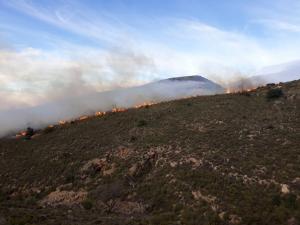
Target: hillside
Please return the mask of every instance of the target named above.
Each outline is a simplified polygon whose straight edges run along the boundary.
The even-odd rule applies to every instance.
[[[246,92],[209,96],[202,96],[166,102],[154,105],[92,117],[87,119],[45,129],[29,140],[24,138],[0,140],[0,224],[22,225],[27,224],[155,224],[159,225],[176,224],[255,224],[283,224],[295,225],[300,223],[300,80],[274,86],[269,86]],[[278,88],[283,91],[283,96],[269,91]]]

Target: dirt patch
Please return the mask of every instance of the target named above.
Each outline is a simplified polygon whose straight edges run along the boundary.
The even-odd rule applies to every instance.
[[[99,170],[99,172],[102,168],[103,167],[107,164],[106,159],[104,158],[98,159],[100,158],[97,158],[93,159],[84,164],[82,168],[81,167],[81,172],[88,172],[92,167],[95,170]]]
[[[79,192],[71,191],[63,191],[57,190],[53,192],[52,192],[41,201],[40,204],[45,206],[46,205],[54,206],[61,205],[70,206],[74,205],[79,204],[86,199],[87,195],[87,192],[85,191],[77,191]]]
[[[128,148],[123,147],[119,147],[118,152],[117,150],[116,156],[122,159],[125,159],[129,157],[133,152],[133,150]]]
[[[145,212],[145,206],[142,204],[137,202],[127,201],[118,201],[115,206],[114,211],[114,212],[127,215],[137,214],[141,214]]]

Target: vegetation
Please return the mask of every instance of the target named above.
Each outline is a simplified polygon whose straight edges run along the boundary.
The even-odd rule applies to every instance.
[[[267,93],[267,98],[270,99],[274,99],[279,98],[283,96],[283,91],[279,88],[273,88],[275,89],[270,89]]]
[[[147,125],[147,121],[142,119],[138,121],[137,124],[138,127],[142,127]]]
[[[93,205],[93,202],[91,200],[87,199],[83,201],[82,204],[83,208],[87,210],[88,210],[92,209]]]
[[[203,96],[167,102],[137,109],[130,109],[124,112],[108,113],[104,116],[92,117],[82,121],[55,127],[41,131],[28,142],[24,138],[10,139],[0,139],[0,222],[5,221],[9,224],[44,224],[48,225],[65,224],[115,224],[156,225],[179,224],[186,225],[203,224],[280,225],[284,224],[295,225],[300,223],[300,138],[299,134],[300,80],[280,85],[285,97],[272,101],[266,101],[270,88],[276,90],[279,86],[264,87],[248,92],[209,96]]]

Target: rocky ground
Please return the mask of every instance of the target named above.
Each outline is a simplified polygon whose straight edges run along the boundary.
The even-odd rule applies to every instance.
[[[280,224],[297,225],[300,221],[300,80],[278,85],[271,85],[247,92],[210,96],[203,96],[167,102],[120,112],[113,112],[74,122],[48,128],[31,137],[20,137],[16,139],[0,139],[0,224],[23,225],[28,224],[155,224],[159,225],[176,224],[254,224]]]

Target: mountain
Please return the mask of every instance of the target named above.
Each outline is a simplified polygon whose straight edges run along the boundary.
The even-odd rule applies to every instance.
[[[300,148],[299,116],[300,98],[300,80],[278,85],[271,85],[246,92],[208,96],[201,96],[170,101],[138,108],[133,108],[119,112],[113,112],[47,128],[36,133],[30,131],[26,137],[14,139],[0,139],[0,224],[40,224],[44,225],[69,224],[103,224],[107,225],[130,224],[182,224],[186,225],[205,224],[227,225],[234,224],[276,225],[300,223]]]
[[[224,93],[225,89],[220,85],[204,77],[198,75],[194,75],[192,76],[188,76],[174,77],[159,81],[160,82],[180,82],[184,83],[186,82],[190,82],[195,84],[195,88],[200,90],[198,90],[201,95],[201,93],[206,94],[204,93],[217,94]]]
[[[210,95],[220,93],[224,93],[224,89],[211,81],[200,76],[188,76],[186,77],[177,77],[150,83],[140,86],[128,88],[121,88],[104,92],[93,92],[86,95],[76,96],[71,96],[52,102],[48,102],[38,106],[2,111],[0,111],[0,137],[9,134],[14,133],[29,126],[35,128],[35,129],[44,127],[50,124],[55,124],[62,120],[72,120],[83,115],[92,115],[96,112],[101,111],[108,111],[114,108],[127,108],[146,103],[154,103],[198,95]]]

